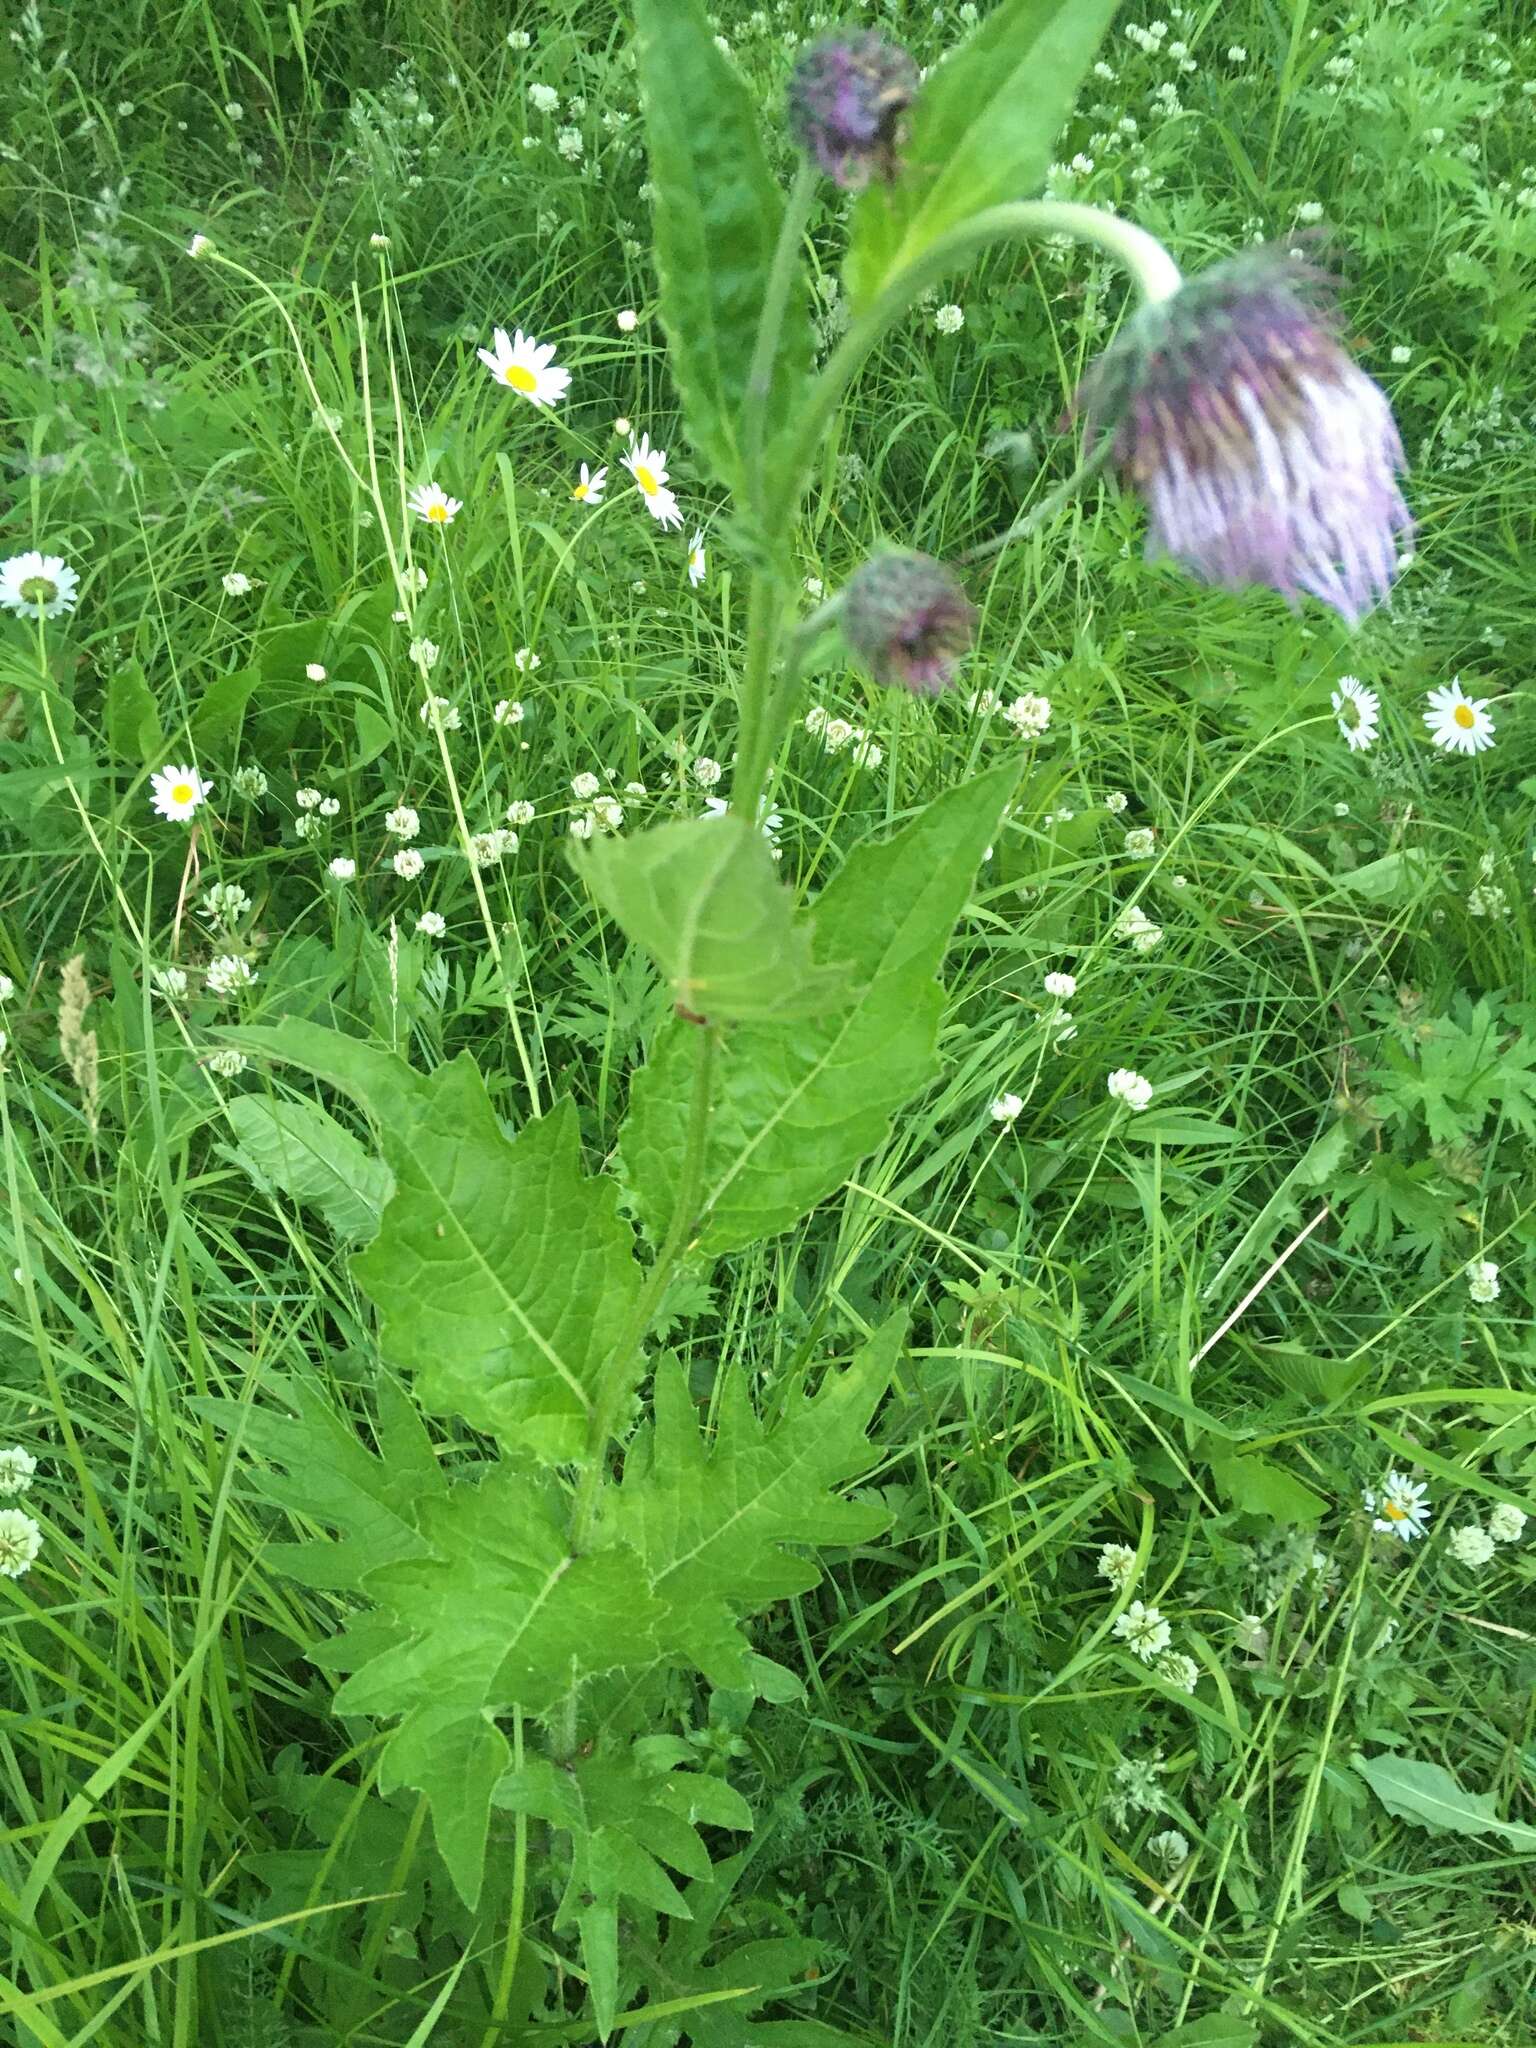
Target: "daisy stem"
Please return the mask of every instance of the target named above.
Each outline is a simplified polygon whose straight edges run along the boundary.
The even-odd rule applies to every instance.
[[[602,1368],[590,1414],[587,1445],[570,1524],[571,1554],[581,1556],[590,1540],[599,1496],[607,1471],[607,1447],[614,1434],[620,1408],[633,1381],[633,1363],[694,1229],[701,1190],[712,1096],[717,1030],[707,1024],[697,1027],[693,1081],[687,1123],[671,1218],[655,1259],[625,1327]]]

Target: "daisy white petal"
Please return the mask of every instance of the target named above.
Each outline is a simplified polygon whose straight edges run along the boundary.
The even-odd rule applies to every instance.
[[[596,507],[601,503],[606,484],[608,472],[605,465],[592,472],[584,461],[580,467],[579,481],[572,489],[571,495],[574,500]]]
[[[1351,751],[1366,751],[1373,745],[1379,733],[1380,703],[1378,695],[1353,675],[1340,676],[1330,699],[1340,733]]]
[[[462,502],[448,495],[434,482],[416,485],[407,499],[408,509],[426,523],[445,525],[452,522],[462,507]]]
[[[190,819],[211,794],[212,784],[204,781],[193,766],[168,766],[151,775],[151,808],[159,815],[171,821],[182,822]]]
[[[36,618],[53,618],[74,609],[78,593],[78,575],[58,556],[45,556],[34,549],[0,562],[0,606],[18,614]]]
[[[697,529],[689,545],[687,571],[690,584],[696,587],[706,579],[707,563],[703,531]]]
[[[1435,746],[1448,751],[1469,755],[1480,753],[1494,744],[1495,725],[1487,709],[1487,700],[1473,700],[1465,696],[1458,676],[1449,686],[1428,692],[1428,709],[1423,715],[1423,721]]]
[[[478,356],[498,382],[509,387],[538,407],[551,406],[563,399],[570,383],[570,372],[554,363],[554,344],[541,344],[518,328],[510,339],[505,329],[495,328],[493,350],[479,349]]]

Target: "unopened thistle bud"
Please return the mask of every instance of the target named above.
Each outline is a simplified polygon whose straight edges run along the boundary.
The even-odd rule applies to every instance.
[[[849,643],[879,682],[927,695],[939,694],[952,682],[957,662],[973,642],[976,613],[955,575],[941,563],[917,552],[895,552],[870,559],[854,574],[842,596],[841,623]]]
[[[1199,580],[1230,590],[1267,585],[1293,604],[1308,591],[1353,623],[1389,590],[1397,569],[1397,538],[1413,524],[1396,479],[1406,463],[1387,397],[1350,357],[1339,336],[1332,278],[1280,250],[1261,250],[1220,263],[1138,314],[1091,371],[1078,397],[1091,444],[1107,433],[1120,471],[1142,496],[1150,514],[1149,553],[1175,558]]]
[[[897,177],[905,114],[917,90],[920,75],[910,54],[872,30],[836,33],[813,44],[798,60],[791,75],[788,97],[789,120],[797,139],[829,178],[844,189],[860,189],[873,177],[890,184]]]

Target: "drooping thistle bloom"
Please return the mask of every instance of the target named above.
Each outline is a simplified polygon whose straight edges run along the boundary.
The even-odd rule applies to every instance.
[[[918,552],[893,552],[867,560],[852,576],[842,596],[841,621],[847,640],[878,681],[924,695],[938,695],[952,682],[957,664],[974,638],[976,613],[955,575],[944,565]]]
[[[1354,623],[1388,591],[1397,569],[1397,541],[1413,524],[1397,480],[1406,459],[1386,395],[1352,360],[1339,337],[1334,281],[1314,265],[1266,248],[1223,261],[1140,311],[1092,369],[1079,394],[1090,446],[1109,435],[1115,462],[1146,502],[1150,516],[1149,553],[1173,557],[1200,580],[1232,591],[1263,584],[1295,603],[1308,591]]]
[[[890,184],[897,177],[904,119],[919,84],[918,68],[908,53],[873,30],[836,33],[814,43],[799,58],[791,75],[788,94],[789,122],[797,140],[832,181],[844,189],[860,189],[873,177]]]

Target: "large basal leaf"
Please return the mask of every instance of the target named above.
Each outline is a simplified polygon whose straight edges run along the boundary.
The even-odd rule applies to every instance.
[[[627,1324],[640,1284],[629,1226],[617,1216],[615,1183],[582,1174],[576,1113],[567,1101],[505,1138],[474,1063],[463,1054],[421,1083],[414,1116],[382,1136],[396,1186],[374,1243],[354,1260],[354,1273],[382,1314],[382,1349],[391,1363],[411,1371],[420,1400],[434,1412],[451,1413],[546,1462],[569,1462],[584,1451],[597,1374]]]
[[[593,896],[658,963],[678,1004],[713,1021],[819,1014],[847,997],[845,978],[834,964],[813,964],[811,927],[796,916],[793,897],[781,880],[763,834],[733,812],[660,826],[647,832],[594,842],[578,862]]]
[[[841,1499],[839,1487],[868,1468],[878,1453],[866,1434],[871,1416],[892,1375],[906,1325],[904,1316],[883,1325],[845,1371],[827,1376],[816,1396],[794,1395],[772,1429],[757,1417],[741,1374],[725,1372],[714,1436],[703,1435],[683,1370],[673,1361],[659,1368],[654,1385],[654,1419],[631,1450],[607,1526],[643,1560],[649,1582],[668,1611],[662,1630],[669,1647],[695,1664],[714,1685],[753,1689],[740,1618],[817,1584],[819,1567],[784,1546],[847,1545],[868,1541],[886,1525],[884,1509]]]
[[[902,173],[894,185],[871,184],[856,204],[845,272],[854,312],[863,311],[891,278],[970,214],[1007,200],[1029,197],[1044,181],[1056,140],[1119,0],[1002,0],[961,47],[944,59],[925,81],[913,109]]]
[[[637,75],[644,110],[654,202],[653,230],[661,313],[690,440],[729,490],[741,492],[740,421],[767,281],[783,215],[783,202],[762,151],[753,92],[714,41],[714,27],[697,0],[636,0]],[[797,266],[774,360],[764,421],[769,441],[787,417],[811,359],[811,337],[802,274]]]
[[[1493,1832],[1524,1852],[1536,1851],[1536,1827],[1499,1818],[1490,1795],[1465,1792],[1452,1773],[1443,1766],[1389,1753],[1374,1755],[1355,1754],[1352,1764],[1389,1812],[1431,1832],[1476,1836]]]
[[[275,1188],[296,1201],[315,1208],[340,1238],[363,1241],[373,1236],[393,1184],[387,1167],[321,1107],[303,1100],[286,1101],[250,1094],[230,1098],[225,1112],[240,1144],[235,1156],[257,1186]]]
[[[707,1145],[696,1242],[711,1253],[736,1249],[789,1227],[837,1187],[887,1135],[891,1116],[933,1077],[943,995],[934,977],[1017,778],[1011,764],[944,793],[887,843],[857,848],[806,919],[817,960],[844,962],[857,999],[833,1015],[772,1026],[744,1026],[726,1034],[717,1056],[715,1103]],[[664,1230],[675,1203],[692,1069],[687,1027],[671,1022],[659,1032],[647,1066],[635,1078],[621,1144],[628,1175],[649,1228]]]

